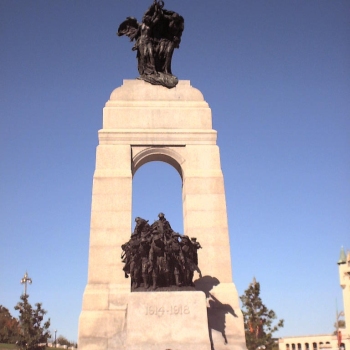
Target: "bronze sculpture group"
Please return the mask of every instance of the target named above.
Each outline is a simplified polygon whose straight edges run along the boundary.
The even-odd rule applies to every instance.
[[[123,269],[126,278],[131,277],[131,288],[134,292],[138,287],[143,287],[143,290],[155,290],[158,288],[167,288],[194,287],[193,280],[194,271],[197,271],[201,278],[201,273],[198,267],[198,257],[197,250],[202,248],[199,242],[194,238],[179,234],[173,231],[169,223],[166,219],[163,213],[160,213],[157,220],[151,225],[148,224],[148,220],[138,217],[135,218],[136,225],[129,241],[122,245],[122,260],[125,264]]]
[[[135,17],[129,17],[119,25],[117,36],[127,35],[131,41],[136,41],[132,50],[137,52],[139,78],[155,85],[162,85],[168,88],[176,87],[178,80],[172,73],[171,64],[172,57],[175,48],[179,48],[184,27],[184,19],[178,13],[164,9],[164,1],[159,0],[155,0],[144,15],[140,24]]]

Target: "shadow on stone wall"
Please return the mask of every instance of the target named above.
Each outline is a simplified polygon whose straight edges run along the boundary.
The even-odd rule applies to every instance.
[[[210,292],[214,287],[220,284],[220,282],[217,278],[209,276],[205,276],[200,278],[194,282],[196,290],[203,291],[205,294],[208,301],[207,309],[208,323],[209,334],[212,350],[214,350],[214,346],[212,334],[213,330],[220,332],[226,345],[228,343],[225,331],[226,325],[226,315],[229,314],[233,315],[234,317],[238,317],[231,305],[222,303],[212,294]]]

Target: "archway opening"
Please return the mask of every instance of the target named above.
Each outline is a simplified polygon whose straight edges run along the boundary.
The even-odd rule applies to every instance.
[[[182,180],[177,170],[172,166],[164,162],[158,161],[151,161],[139,167],[133,177],[132,192],[132,218],[139,217],[149,220],[149,225],[159,218],[157,216],[160,212],[164,213],[166,218],[170,223],[173,230],[182,234],[184,233],[182,195]],[[132,223],[132,230],[135,226],[134,220]]]

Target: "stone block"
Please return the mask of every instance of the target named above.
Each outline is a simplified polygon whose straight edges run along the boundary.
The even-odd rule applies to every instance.
[[[96,152],[96,169],[129,169],[130,171],[130,166],[131,148],[129,144],[125,145],[98,145]]]
[[[113,90],[110,96],[110,98],[106,105],[113,105],[114,101],[120,102],[121,101],[133,101],[137,102],[144,101],[174,101],[177,103],[180,101],[196,101],[203,102],[207,105],[201,92],[197,88],[192,87],[189,80],[181,80],[175,88],[171,89],[167,89],[161,86],[152,85],[140,80],[123,80],[123,85]]]
[[[132,350],[140,349],[149,350],[162,350],[166,349],[179,350],[189,349],[206,350],[211,350],[208,330],[206,300],[203,292],[153,292],[149,293],[131,293],[129,299],[127,315],[127,325],[126,348]]]
[[[210,247],[214,245],[219,245],[219,246],[223,245],[229,246],[228,227],[223,225],[215,228],[210,226],[201,229],[200,227],[188,227],[186,230],[186,234],[190,237],[196,237],[203,247],[203,248],[198,251],[199,254],[206,252],[208,250],[208,246]]]
[[[188,129],[182,130],[184,129],[149,129],[145,128],[139,129],[127,129],[115,128],[117,129],[108,130],[104,129],[99,131],[99,139],[100,145],[125,145],[125,143],[136,145],[165,145],[184,146],[189,144],[194,145],[216,145],[217,133],[213,130],[206,130],[206,131],[195,129],[190,130]]]
[[[188,163],[186,166],[186,170],[221,170],[219,149],[217,145],[187,145],[186,147],[187,155],[186,160]]]
[[[225,210],[200,210],[202,211],[196,210],[187,211],[186,218],[184,216],[185,226],[187,229],[191,229],[193,227],[212,227],[213,229],[223,227],[227,227],[227,218]],[[185,203],[185,208],[187,208]]]
[[[203,275],[209,275],[216,278],[223,283],[228,283],[232,281],[231,258],[225,254],[230,253],[230,248],[226,245],[221,246],[215,245],[203,252],[203,254],[199,255],[199,266],[201,270]],[[215,260],[215,264],[211,263]],[[204,254],[204,257],[200,256]]]
[[[178,129],[185,125],[187,129],[212,129],[212,120],[211,111],[208,105],[204,100],[202,93],[188,84],[179,83],[174,89],[165,89],[160,86],[153,86],[142,81],[132,80],[124,80],[123,85],[113,91],[103,111],[103,130],[120,129]]]
[[[184,171],[184,179],[183,184],[185,197],[192,194],[221,194],[225,193],[224,187],[224,183],[223,178],[221,173],[218,173],[217,176],[209,176],[208,178],[204,172],[199,177],[199,174],[192,174],[193,176],[188,172]]]
[[[88,277],[89,283],[97,284],[120,283],[121,285],[128,284],[128,280],[124,278],[124,274],[122,270],[124,265],[120,258],[120,254],[121,250],[120,246],[111,246],[107,245],[103,246],[90,246],[89,261],[89,268]]]
[[[109,290],[107,284],[90,284],[85,288],[83,300],[83,305],[82,309],[85,311],[95,311],[108,310],[109,306]]]
[[[115,210],[107,211],[108,210],[100,211],[94,211],[94,209],[91,213],[91,221],[90,226],[92,230],[99,229],[110,229],[114,230],[116,235],[121,235],[125,237],[125,241],[130,238],[131,230],[131,210],[125,210],[113,211]]]
[[[192,104],[183,104],[181,107],[173,108],[173,106],[161,106],[158,104],[146,102],[141,105],[139,104],[135,105],[134,102],[131,106],[113,107],[105,107],[103,114],[103,130],[111,130],[120,129],[124,130],[133,129],[144,129],[148,130],[161,129],[182,129],[184,124],[187,124],[187,129],[199,129],[210,130],[212,126],[211,119],[211,111],[207,108],[201,108],[195,109]],[[124,107],[130,107],[127,109]]]
[[[125,326],[125,314],[126,310],[108,311],[85,311],[81,314],[80,321],[84,326],[79,329],[79,336],[83,338],[112,338],[115,334],[117,330],[122,331]]]
[[[118,212],[119,211],[126,211],[127,207],[131,209],[132,205],[131,200],[131,192],[127,185],[130,184],[130,181],[125,182],[120,180],[118,195],[112,194],[94,194],[92,204],[92,211],[97,212],[114,211]],[[123,185],[124,184],[127,186],[123,187]]]
[[[90,233],[90,245],[93,246],[108,246],[108,245],[112,246],[119,247],[127,241],[127,239],[123,239],[121,236],[116,234],[116,232],[115,228],[101,228],[103,229],[95,228],[91,228]],[[121,248],[120,251],[121,253]]]
[[[226,211],[226,198],[224,193],[215,193],[211,194],[193,194],[191,195],[187,194],[184,198],[184,202],[186,206],[187,210],[192,212],[193,210],[200,211]]]
[[[88,337],[83,337],[79,335],[79,348],[83,348],[85,350],[105,350],[109,349],[108,344],[108,339],[106,338]]]
[[[95,177],[93,181],[93,188],[92,195],[101,195],[108,194],[116,196],[122,194],[126,196],[131,196],[132,176],[130,170],[128,176],[121,176],[120,172],[117,176],[110,177],[102,176]],[[101,174],[102,172],[100,171],[97,173]]]

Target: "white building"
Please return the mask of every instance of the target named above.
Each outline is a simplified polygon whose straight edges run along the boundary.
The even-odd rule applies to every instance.
[[[300,336],[280,338],[279,341],[279,350],[308,350],[337,349],[341,348],[345,350],[350,350],[350,252],[346,255],[342,247],[340,255],[340,258],[338,262],[339,269],[340,285],[343,291],[343,310],[339,315],[344,316],[346,328],[339,328],[339,340],[337,335],[328,334],[324,335],[316,335]]]

